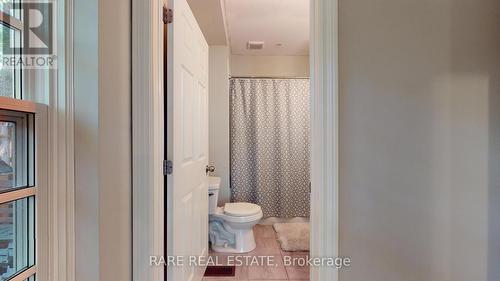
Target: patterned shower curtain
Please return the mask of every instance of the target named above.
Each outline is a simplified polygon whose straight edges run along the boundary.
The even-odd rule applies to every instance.
[[[309,217],[310,199],[309,189],[310,175],[309,135],[310,131],[309,112],[309,79],[239,79],[231,79],[230,87],[231,107],[231,198],[233,202],[252,202],[261,206],[265,217]]]

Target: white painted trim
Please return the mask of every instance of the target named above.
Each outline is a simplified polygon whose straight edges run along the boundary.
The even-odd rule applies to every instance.
[[[162,0],[132,0],[132,142],[133,179],[132,183],[133,209],[132,214],[133,242],[132,281],[164,281],[164,268],[149,266],[149,255],[164,255],[164,178],[162,168],[164,145],[163,108],[163,43]]]
[[[73,28],[74,0],[55,1],[57,14],[54,24],[57,32],[58,69],[46,71],[32,70],[25,72],[25,99],[49,106],[37,106],[37,120],[44,120],[35,124],[38,128],[46,131],[36,137],[43,138],[48,147],[45,151],[37,151],[37,156],[43,161],[40,173],[49,174],[43,180],[45,186],[40,186],[37,195],[37,235],[37,280],[44,281],[75,281],[75,229],[74,152],[74,103]],[[42,180],[40,174],[37,180]]]
[[[48,152],[49,174],[48,181],[49,185],[48,192],[48,227],[49,239],[48,243],[49,253],[47,257],[48,263],[48,276],[47,281],[75,281],[75,209],[74,160],[74,87],[73,44],[74,40],[73,33],[74,0],[57,1],[57,32],[58,70],[51,72],[51,81],[49,85],[48,108],[48,141],[49,145]]]
[[[338,79],[338,0],[311,0],[311,45],[310,49],[311,71],[311,180],[312,184],[311,203],[311,256],[322,257],[336,257],[339,253],[339,243],[338,224],[339,204],[338,197],[339,189],[338,144],[338,98],[339,94]],[[310,279],[314,281],[338,281],[338,271],[331,267],[312,267]]]

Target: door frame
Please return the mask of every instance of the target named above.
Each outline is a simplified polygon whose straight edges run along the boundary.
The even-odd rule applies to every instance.
[[[164,139],[163,60],[163,23],[162,19],[164,0],[132,0],[132,258],[132,280],[164,281],[164,269],[160,267],[149,266],[149,259],[151,255],[160,256],[164,254],[164,177],[163,173]]]
[[[310,40],[311,98],[311,211],[310,219],[311,223],[311,230],[310,255],[317,257],[339,257],[339,127],[339,60],[338,56],[339,40],[338,20],[339,16],[338,8],[339,0],[311,0]],[[319,281],[338,280],[338,270],[332,267],[311,267],[311,273],[310,280]]]
[[[163,267],[149,266],[150,255],[163,255],[165,251],[164,210],[164,180],[162,163],[164,154],[163,51],[163,32],[162,9],[167,0],[132,0],[132,136],[133,180],[132,184],[133,204],[132,212],[133,250],[133,281],[163,281],[165,276]],[[311,70],[311,180],[312,184],[311,201],[311,255],[321,257],[337,257],[339,253],[339,199],[339,166],[338,141],[339,137],[338,110],[339,83],[338,74],[338,0],[311,0],[310,66]],[[311,272],[311,281],[338,281],[338,271],[333,268],[324,267],[320,268],[312,267]]]

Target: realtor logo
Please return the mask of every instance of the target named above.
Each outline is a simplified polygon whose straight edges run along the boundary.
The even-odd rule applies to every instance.
[[[20,1],[22,2],[13,4],[8,13],[10,16],[6,20],[5,16],[3,20],[11,30],[8,36],[10,37],[9,44],[2,44],[2,55],[0,63],[0,68],[20,67],[29,68],[55,68],[56,52],[55,47],[54,10],[55,6],[52,1]],[[8,34],[2,34],[4,37]]]

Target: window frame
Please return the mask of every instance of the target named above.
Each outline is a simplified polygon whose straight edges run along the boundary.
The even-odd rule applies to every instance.
[[[34,189],[21,189],[17,192],[34,192],[34,209],[35,215],[32,219],[35,232],[34,265],[26,270],[10,277],[8,281],[51,281],[61,278],[66,281],[74,280],[74,201],[72,197],[74,193],[74,185],[72,181],[74,176],[72,156],[73,147],[73,139],[62,140],[58,139],[60,135],[66,135],[65,130],[72,131],[73,121],[72,90],[66,87],[67,83],[72,84],[72,56],[65,53],[72,53],[73,36],[71,27],[67,27],[66,23],[72,25],[72,14],[73,0],[54,2],[58,17],[66,18],[66,12],[70,13],[68,23],[63,20],[53,22],[62,33],[57,33],[63,40],[57,41],[59,66],[56,71],[51,70],[45,71],[19,67],[13,71],[12,93],[6,97],[0,96],[0,109],[34,113],[29,122],[35,123],[29,128],[37,132],[29,140],[35,142],[29,146],[28,153],[34,157],[34,162],[28,164],[28,184]],[[16,31],[16,39],[20,49],[14,56],[21,58],[24,54],[23,45],[25,25],[22,11],[10,13],[9,8],[0,7],[0,23]],[[65,106],[55,106],[53,112],[48,109],[53,100],[62,101],[69,99]],[[12,0],[12,7],[22,9],[22,0]],[[56,129],[62,120],[67,123],[63,130]],[[53,167],[65,167],[57,170]],[[22,194],[10,194],[14,197]],[[60,72],[64,78],[59,79]],[[66,42],[71,45],[66,48]]]
[[[18,41],[19,39],[20,52],[16,56],[20,57],[23,55],[22,48],[23,45],[22,40],[23,40],[24,24],[23,20],[11,15],[0,9],[0,25],[4,25],[6,27],[19,32],[19,36]],[[24,72],[22,68],[14,68],[13,73],[14,71],[14,94],[12,98],[17,99],[23,99],[23,94]],[[18,5],[16,1],[15,5]]]
[[[13,186],[4,190],[0,190],[0,194],[18,189],[29,188],[27,187],[33,186],[33,161],[34,156],[31,150],[33,145],[32,140],[34,136],[34,126],[33,117],[28,115],[23,115],[26,113],[15,113],[11,111],[0,110],[0,122],[7,122],[15,124],[15,143],[16,147],[20,148],[20,151],[16,151],[16,156],[14,161],[15,179],[16,184]],[[25,158],[25,162],[19,160]]]
[[[28,217],[28,221],[34,220],[34,224],[35,229],[34,232],[35,240],[38,240],[37,222],[38,216],[38,199],[37,192],[38,190],[36,174],[36,166],[34,172],[34,179],[31,183],[28,175],[26,175],[28,183],[27,187],[6,191],[0,194],[0,204],[3,204],[12,202],[26,198],[29,200],[30,196],[34,198],[34,204],[35,208],[34,213],[34,217]],[[34,102],[5,97],[0,97],[0,110],[9,111],[13,112],[14,117],[16,113],[30,113],[35,117],[31,120],[27,119],[26,123],[32,122],[35,123],[37,111],[37,106]],[[36,275],[37,271],[38,253],[38,247],[37,243],[34,243],[34,247],[35,255],[32,266],[29,265],[25,268],[9,278],[8,281],[24,281]],[[37,143],[34,125],[33,123],[31,127],[29,124],[25,124],[28,132],[32,134],[34,139],[33,149],[28,149],[25,158],[30,158],[35,161],[35,167],[38,160],[35,152],[36,148],[34,147]],[[28,154],[33,154],[29,157],[26,157]]]

